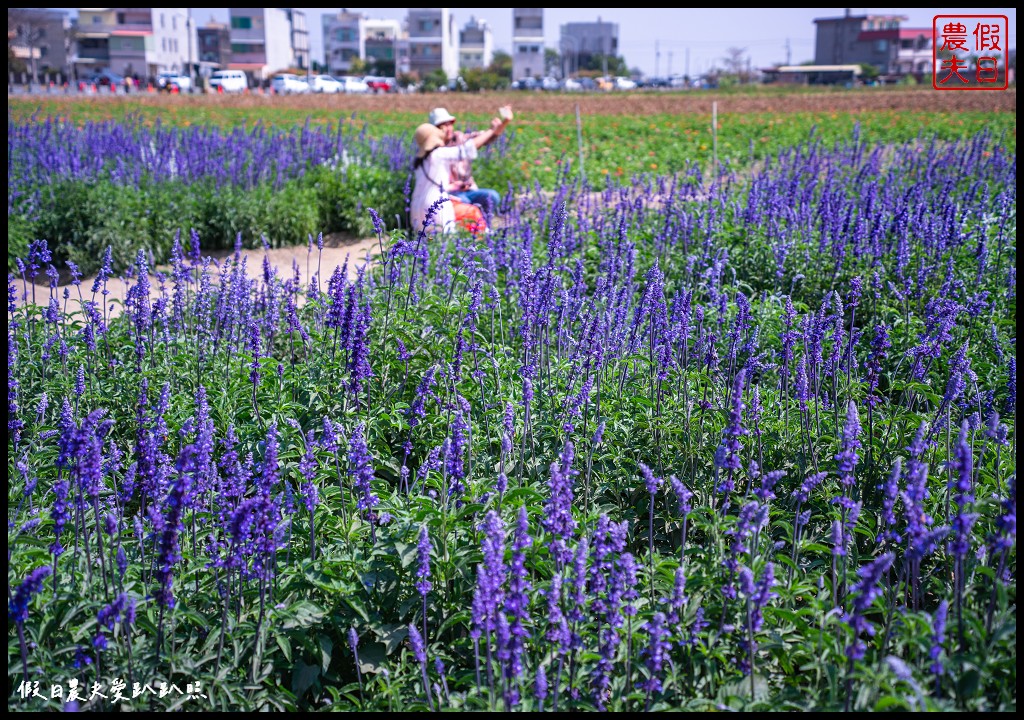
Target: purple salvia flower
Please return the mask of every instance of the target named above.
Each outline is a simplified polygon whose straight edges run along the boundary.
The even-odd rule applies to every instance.
[[[37,594],[42,590],[45,580],[52,572],[52,568],[48,566],[40,566],[29,573],[25,579],[18,587],[9,601],[9,619],[17,623],[25,623],[28,619],[28,609],[33,596]]]
[[[929,652],[930,665],[928,670],[933,674],[940,677],[945,671],[941,658],[945,639],[948,608],[948,602],[944,599],[938,607],[932,617],[931,646]]]
[[[525,565],[525,551],[531,544],[527,511],[525,507],[521,505],[517,520],[517,524],[512,546],[512,555],[509,571],[509,586],[504,605],[504,612],[511,620],[509,627],[508,660],[504,673],[510,689],[505,703],[510,707],[518,704],[519,698],[516,688],[523,673],[522,657],[525,645],[530,635],[527,625],[529,621],[529,592],[531,587]]]
[[[866,645],[861,638],[863,633],[872,638],[875,634],[875,628],[866,617],[874,602],[882,594],[881,581],[893,563],[894,557],[893,552],[888,552],[857,570],[860,580],[852,590],[854,597],[851,610],[844,620],[853,632],[853,640],[846,648],[847,657],[854,661],[863,659],[866,649]]]
[[[973,457],[968,439],[968,430],[967,421],[963,420],[957,443],[954,449],[954,460],[952,468],[955,478],[950,480],[949,485],[954,492],[953,499],[956,506],[956,514],[951,521],[952,537],[948,549],[955,559],[962,563],[970,549],[970,538],[973,525],[978,515],[966,512],[969,505],[974,502],[972,483],[973,469]]]
[[[431,577],[430,562],[431,545],[427,526],[425,523],[421,525],[419,535],[417,547],[418,559],[418,565],[416,576],[418,579],[416,586],[417,591],[425,598],[432,588],[432,584],[429,579]]]
[[[895,503],[900,495],[899,481],[902,476],[902,459],[897,457],[887,481],[879,486],[883,493],[881,522],[883,526],[879,535],[879,539],[898,543],[902,537],[896,527]]]
[[[427,666],[426,652],[424,643],[424,639],[413,623],[408,626],[408,631],[410,643],[415,659],[420,665],[424,691],[430,710],[433,711],[433,703],[431,699],[431,689],[429,684]]]
[[[305,437],[305,447],[303,455],[299,463],[299,470],[304,480],[302,491],[306,509],[312,515],[318,502],[318,490],[315,480],[318,464],[315,452],[314,430],[309,430]]]
[[[576,529],[576,523],[572,515],[574,477],[576,473],[572,467],[574,456],[574,446],[571,440],[566,439],[559,461],[551,463],[549,480],[550,496],[545,505],[545,511],[541,524],[545,532],[550,535],[549,547],[558,569],[564,568],[571,558],[571,551],[569,545]]]
[[[865,401],[869,408],[875,408],[881,403],[881,399],[877,394],[879,382],[888,350],[891,346],[888,334],[888,329],[885,323],[881,323],[875,326],[875,333],[870,345],[867,363],[867,379],[868,389]]]
[[[360,422],[353,431],[349,443],[349,473],[352,477],[354,490],[358,494],[357,501],[357,506],[371,526],[371,536],[375,543],[375,526],[378,520],[376,511],[372,509],[379,504],[379,499],[373,491],[372,484],[374,477],[373,459],[368,449],[364,435],[365,431],[365,423]]]
[[[648,644],[644,651],[645,663],[648,675],[647,679],[637,683],[637,687],[645,691],[647,695],[646,710],[650,708],[651,695],[662,690],[661,674],[672,645],[668,638],[669,632],[667,628],[665,615],[661,612],[655,612],[648,624]]]
[[[535,674],[535,695],[538,701],[538,712],[543,712],[544,707],[544,703],[548,695],[548,686],[546,674],[543,664],[539,664],[536,669]]]

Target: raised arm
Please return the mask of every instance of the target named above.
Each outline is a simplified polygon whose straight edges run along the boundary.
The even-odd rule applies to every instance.
[[[500,117],[491,119],[490,129],[476,134],[472,139],[477,149],[479,149],[492,142],[502,133],[513,118],[513,115],[510,104],[499,108]]]

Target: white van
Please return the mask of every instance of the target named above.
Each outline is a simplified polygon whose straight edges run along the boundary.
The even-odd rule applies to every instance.
[[[225,92],[242,92],[248,88],[248,82],[244,72],[236,70],[221,70],[213,73],[209,81],[210,88],[212,92],[219,92],[221,87]]]

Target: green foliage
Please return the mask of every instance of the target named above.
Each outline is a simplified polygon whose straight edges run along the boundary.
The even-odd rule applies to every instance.
[[[22,215],[9,214],[8,221],[8,271],[13,273],[16,269],[16,260],[27,256],[30,242],[35,240],[32,223]]]
[[[881,72],[876,65],[868,63],[860,63],[861,73],[861,79],[866,82],[870,82],[875,80],[880,76]]]
[[[422,80],[421,89],[422,92],[435,92],[442,87],[446,87],[449,79],[444,70],[440,68],[436,68],[425,75]]]

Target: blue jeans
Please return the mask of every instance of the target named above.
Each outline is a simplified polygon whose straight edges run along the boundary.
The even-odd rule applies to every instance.
[[[481,189],[455,193],[451,193],[451,196],[466,202],[480,205],[483,209],[486,217],[492,215],[498,208],[500,201],[500,196],[497,190],[482,188]]]

